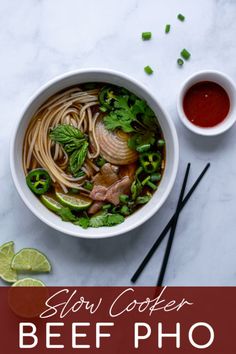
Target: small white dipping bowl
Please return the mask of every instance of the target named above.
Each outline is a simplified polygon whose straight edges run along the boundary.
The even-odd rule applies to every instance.
[[[188,129],[197,134],[204,136],[215,136],[221,134],[225,132],[232,127],[236,120],[236,91],[234,82],[226,75],[220,72],[216,71],[200,71],[190,77],[185,81],[181,87],[177,100],[177,108],[179,117],[181,121]],[[186,116],[183,107],[183,101],[186,93],[190,87],[197,83],[201,82],[203,81],[209,81],[214,82],[218,84],[224,88],[228,95],[230,100],[230,110],[227,116],[221,123],[216,125],[213,127],[203,127],[197,126],[190,122]]]
[[[63,233],[74,236],[85,238],[105,238],[125,233],[137,227],[145,222],[155,213],[159,210],[167,198],[173,186],[176,176],[178,166],[179,154],[178,140],[175,128],[169,116],[163,109],[161,105],[147,88],[132,78],[124,74],[112,70],[102,69],[87,69],[67,73],[50,81],[38,90],[29,100],[24,109],[16,126],[11,145],[11,152],[10,156],[11,170],[13,178],[16,188],[24,202],[33,213],[42,221],[53,228]],[[26,184],[22,164],[22,149],[24,136],[27,128],[32,117],[41,104],[45,102],[48,98],[61,90],[76,85],[90,82],[101,82],[113,84],[124,87],[146,101],[153,110],[158,118],[159,123],[163,132],[166,143],[166,166],[162,180],[158,189],[148,203],[126,219],[122,224],[111,227],[93,228],[83,229],[68,222],[64,222],[56,215],[47,209],[29,189]]]

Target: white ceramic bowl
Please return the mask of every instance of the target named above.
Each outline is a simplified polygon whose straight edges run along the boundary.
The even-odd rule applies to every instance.
[[[88,238],[103,238],[118,235],[129,231],[139,226],[149,219],[162,206],[169,194],[173,186],[176,176],[178,166],[179,152],[178,141],[175,127],[167,113],[163,109],[149,90],[137,81],[126,75],[112,70],[102,69],[87,69],[67,73],[50,81],[39,89],[30,99],[23,110],[15,130],[12,141],[10,158],[12,175],[16,188],[24,202],[35,215],[44,222],[53,228],[63,233],[79,237]],[[34,113],[41,104],[51,96],[57,92],[68,87],[87,82],[104,82],[122,86],[129,90],[141,98],[146,100],[157,116],[163,132],[166,143],[166,166],[163,178],[158,189],[154,194],[151,201],[127,218],[124,223],[111,227],[93,228],[83,229],[70,223],[61,221],[59,217],[48,210],[27,187],[22,166],[22,148],[24,136],[28,125]]]
[[[185,81],[181,87],[177,101],[177,108],[179,117],[182,122],[188,129],[197,134],[205,136],[215,136],[223,133],[232,127],[236,120],[236,91],[234,82],[226,75],[218,71],[200,71],[190,77]],[[190,87],[197,83],[203,81],[211,81],[216,83],[223,87],[228,94],[230,101],[230,110],[226,118],[219,124],[213,127],[206,128],[197,126],[190,122],[186,116],[183,107],[183,100],[186,93]]]

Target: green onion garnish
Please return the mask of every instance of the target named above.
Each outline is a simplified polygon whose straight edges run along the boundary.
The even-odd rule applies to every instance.
[[[149,75],[151,75],[153,73],[153,69],[149,66],[145,66],[147,67],[144,67],[144,71]]]
[[[190,58],[191,54],[185,49],[183,49],[180,54],[181,54],[182,58],[185,58],[183,59],[188,60]]]
[[[177,60],[177,64],[180,66],[182,66],[184,63],[183,59],[179,58]]]
[[[165,31],[165,33],[169,33],[170,31],[171,25],[170,24],[166,24]]]
[[[178,14],[177,18],[181,21],[183,22],[185,20],[185,16],[181,14]]]
[[[100,111],[105,112],[107,111],[107,108],[103,106],[101,106],[100,109]]]
[[[145,40],[150,40],[152,36],[152,33],[150,32],[142,32],[142,39]]]

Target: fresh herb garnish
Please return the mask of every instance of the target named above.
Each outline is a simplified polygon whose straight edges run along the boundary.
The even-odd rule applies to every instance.
[[[183,49],[180,54],[181,54],[182,58],[185,58],[183,59],[188,60],[189,59],[191,55],[188,51],[189,50]]]
[[[127,133],[133,133],[128,142],[129,147],[135,150],[138,146],[148,144],[152,145],[155,141],[155,133],[157,130],[157,126],[156,119],[154,113],[144,100],[139,99],[135,95],[131,94],[129,95],[126,90],[120,95],[116,95],[112,109],[108,115],[104,119],[104,124],[108,130],[113,130],[120,129]]]
[[[165,32],[167,35],[170,31],[171,25],[170,24],[166,24],[165,28]]]
[[[152,36],[152,33],[150,32],[142,32],[142,39],[145,40],[150,40]]]
[[[131,194],[132,200],[136,200],[137,196],[141,195],[142,189],[143,188],[141,183],[139,179],[137,177],[132,184],[131,187]]]
[[[74,223],[74,224],[79,226],[85,229],[87,229],[90,225],[90,219],[87,217],[79,217],[77,221],[75,222]]]
[[[121,215],[117,213],[113,214],[107,212],[107,210],[100,212],[89,218],[85,212],[83,216],[79,217],[74,214],[73,213],[68,207],[64,207],[59,210],[57,214],[60,216],[63,221],[70,222],[81,227],[85,229],[89,227],[94,227],[111,226],[119,224],[123,222],[125,218]]]
[[[70,157],[69,162],[70,170],[74,176],[75,175],[77,174],[83,165],[86,157],[87,156],[88,148],[89,145],[87,141],[85,141],[79,150],[74,150],[74,151]]]
[[[83,165],[87,155],[89,145],[86,139],[86,137],[79,129],[67,124],[62,124],[64,125],[59,125],[52,130],[50,134],[50,138],[54,141],[61,144],[69,156],[69,168],[71,172],[76,178],[80,170]]]
[[[184,62],[183,59],[179,58],[177,59],[177,63],[180,67],[183,66]]]
[[[78,219],[72,212],[68,207],[64,207],[62,208],[56,213],[61,217],[62,221],[70,222],[74,222],[78,221]]]
[[[144,72],[145,70],[146,74],[150,75],[153,74],[154,70],[153,72],[153,69],[148,65],[144,67]]]
[[[182,22],[185,20],[185,16],[180,13],[181,14],[178,14],[177,18]]]
[[[145,145],[153,145],[155,142],[155,134],[153,131],[145,130],[144,132],[134,133],[132,137],[129,138],[128,143],[129,148],[133,149],[133,150],[137,149],[137,147]]]
[[[86,140],[85,135],[78,129],[68,124],[61,124],[56,127],[52,130],[50,134],[50,138],[54,141],[59,143],[63,145],[63,147],[67,153],[71,153],[75,150],[79,149],[84,143]]]
[[[123,222],[124,221],[124,217],[122,215],[118,214],[112,214],[108,213],[105,211],[101,212],[98,213],[90,218],[90,222],[89,226],[97,228],[98,227],[107,226],[111,226],[119,224]]]

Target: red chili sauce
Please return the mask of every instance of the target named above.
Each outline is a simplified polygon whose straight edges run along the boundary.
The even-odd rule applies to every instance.
[[[196,84],[189,88],[184,97],[183,103],[183,107],[185,114],[190,122],[197,126],[204,127],[212,127],[220,123],[225,119],[228,114],[230,107],[230,100],[228,95],[224,89],[218,84],[214,82],[208,81],[204,81]]]

